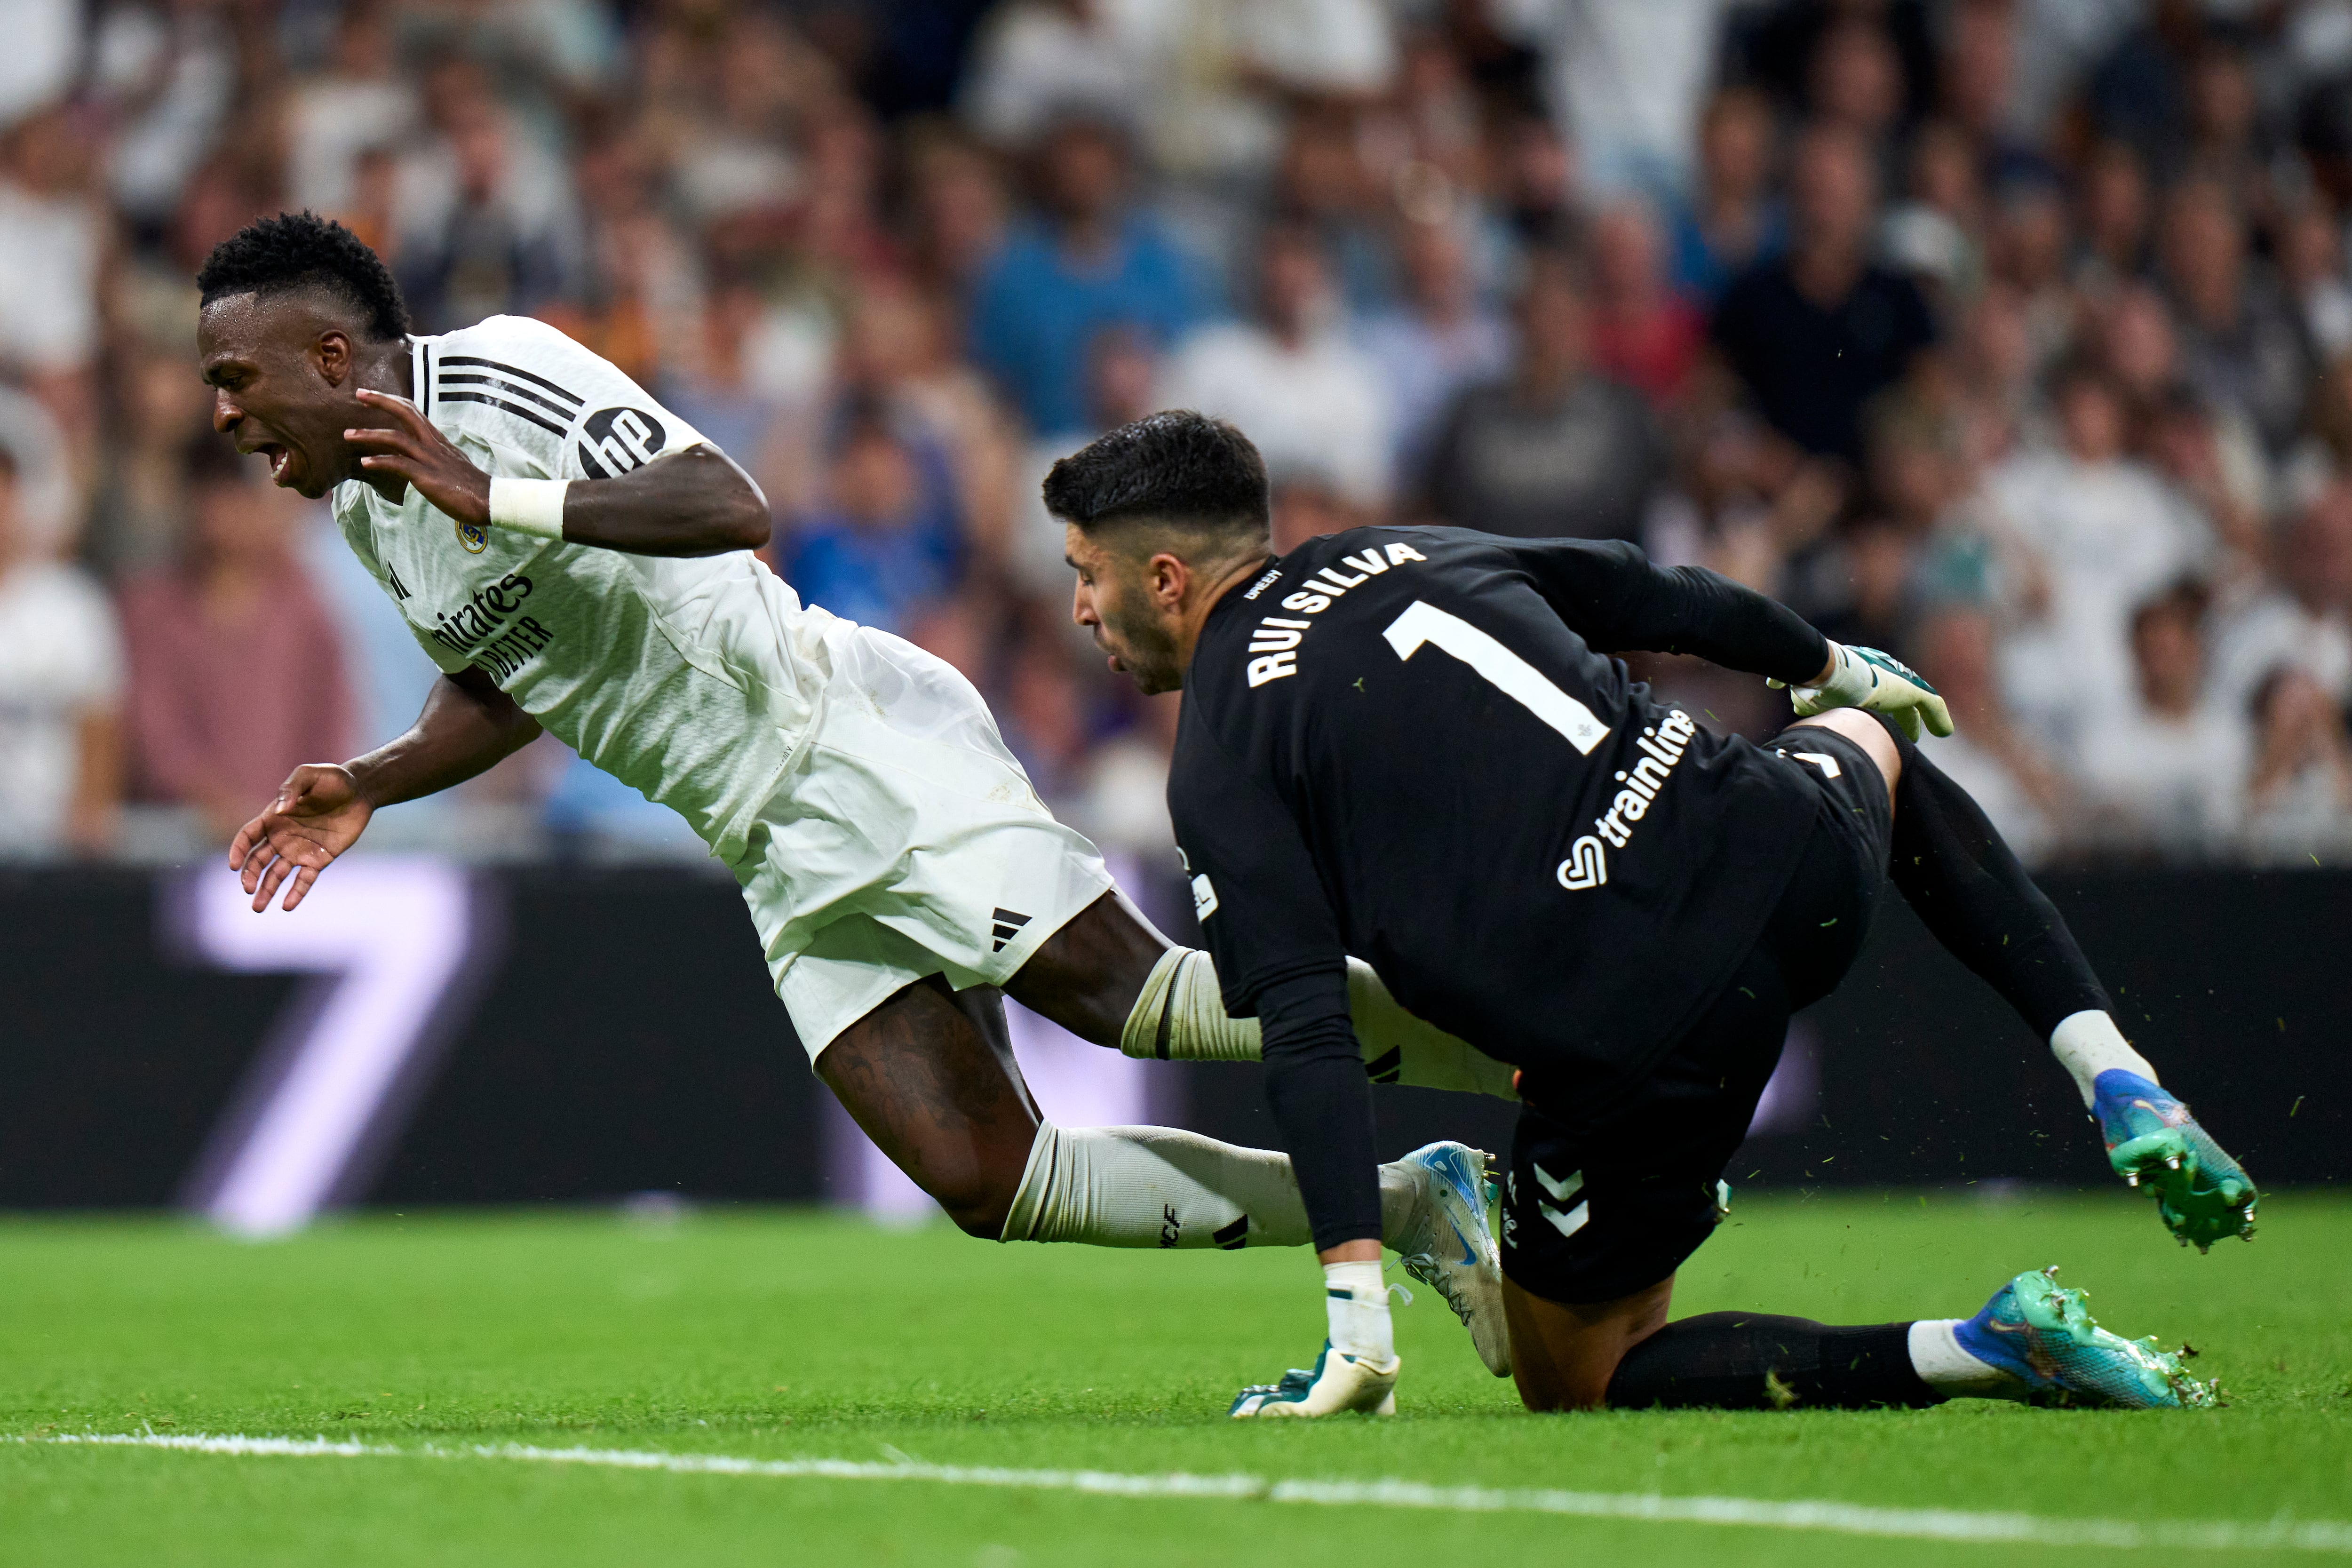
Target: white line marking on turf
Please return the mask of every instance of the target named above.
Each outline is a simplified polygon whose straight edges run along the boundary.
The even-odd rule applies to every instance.
[[[1896,1509],[1822,1500],[1439,1486],[1402,1480],[1280,1480],[1240,1473],[1217,1475],[945,1466],[916,1461],[877,1463],[829,1458],[772,1459],[652,1450],[540,1447],[515,1444],[412,1447],[325,1438],[137,1433],[70,1435],[9,1439],[18,1443],[137,1447],[243,1457],[477,1458],[718,1476],[909,1482],[1157,1499],[1218,1499],[1328,1506],[1379,1507],[1469,1512],[1510,1512],[1794,1530],[1960,1542],[2228,1551],[2265,1549],[2352,1554],[2352,1521],[2279,1518],[2266,1522],[2179,1520],[2145,1521],[1929,1509]]]

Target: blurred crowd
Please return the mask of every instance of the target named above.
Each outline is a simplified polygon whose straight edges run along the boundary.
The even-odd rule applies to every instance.
[[[1950,699],[1959,734],[1929,748],[2030,858],[2352,862],[2352,0],[15,0],[0,103],[0,855],[175,858],[222,841],[298,762],[344,757],[405,727],[434,673],[314,505],[276,491],[213,435],[192,352],[194,270],[211,246],[256,215],[302,206],[341,219],[388,258],[425,331],[510,310],[550,320],[615,362],[755,473],[776,509],[772,562],[806,599],[922,643],[974,679],[1047,799],[1108,847],[1160,855],[1171,701],[1135,697],[1071,625],[1060,534],[1035,499],[1045,467],[1101,430],[1163,405],[1231,416],[1267,455],[1280,546],[1369,521],[1638,541],[1661,562],[1706,563],[1924,671]],[[404,808],[397,841],[479,854],[667,852],[685,829],[545,740],[442,803]],[[1695,662],[1643,657],[1638,671],[1722,728],[1766,733],[1786,700]]]

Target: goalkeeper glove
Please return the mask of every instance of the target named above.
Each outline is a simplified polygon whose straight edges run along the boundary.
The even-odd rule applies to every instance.
[[[1832,665],[1829,678],[1819,685],[1790,687],[1795,713],[1804,718],[1839,708],[1858,708],[1894,719],[1914,742],[1919,739],[1923,718],[1927,731],[1941,738],[1955,731],[1946,703],[1929,682],[1893,657],[1876,649],[1850,647],[1829,641]],[[1790,685],[1773,679],[1767,683],[1777,689]]]

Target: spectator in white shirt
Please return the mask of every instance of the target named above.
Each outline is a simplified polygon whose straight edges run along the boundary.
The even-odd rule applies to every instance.
[[[81,150],[76,146],[65,110],[51,110],[36,116],[6,133],[5,171],[0,171],[0,277],[8,280],[0,296],[0,358],[45,376],[87,371],[97,353],[99,327],[97,291],[105,229],[104,215],[78,187]]]
[[[228,7],[212,5],[131,3],[109,6],[92,32],[89,69],[98,100],[121,121],[109,151],[109,176],[118,205],[136,219],[157,224],[167,218],[213,148],[236,102],[237,89],[236,41]]]
[[[1349,505],[1369,515],[1384,508],[1390,489],[1391,409],[1378,364],[1349,342],[1340,323],[1326,261],[1311,235],[1294,226],[1276,226],[1260,241],[1256,321],[1216,325],[1197,331],[1181,345],[1168,365],[1156,399],[1161,407],[1185,407],[1229,419],[1251,435],[1276,482],[1293,476],[1313,477],[1330,484]]]
[[[2055,395],[2063,445],[2057,452],[2014,457],[1990,476],[1990,496],[2019,542],[2041,567],[2042,589],[2023,609],[2022,623],[2005,639],[2001,654],[2002,684],[2008,704],[2061,755],[2076,756],[2092,718],[2126,704],[2134,689],[2129,630],[2134,609],[2168,585],[2196,574],[2210,546],[2202,522],[2177,501],[2151,469],[2125,457],[2125,410],[2114,385],[2097,370],[2079,363],[2064,373]]]
[[[2252,702],[2258,742],[2247,788],[2243,848],[2252,860],[2289,866],[2352,860],[2352,742],[2347,742],[2343,714],[2312,673],[2291,663],[2275,668],[2260,683]]]
[[[2202,859],[2223,851],[2235,829],[2248,753],[2247,727],[2241,710],[2210,703],[2203,695],[2202,622],[2208,597],[2200,586],[2185,584],[2140,606],[2132,619],[2132,644],[2137,688],[2130,701],[2096,718],[2088,731],[2080,770],[2094,799],[2115,815],[2115,833],[2126,844],[2156,848],[2172,858]]]
[[[42,858],[68,852],[94,853],[105,847],[111,836],[121,789],[121,752],[120,712],[124,666],[115,617],[102,591],[78,569],[57,563],[31,543],[21,525],[16,464],[0,449],[0,856]]]
[[[2309,672],[2331,698],[2340,703],[2352,694],[2352,480],[2336,479],[2324,485],[2298,514],[2283,541],[2273,584],[2234,612],[2217,631],[2210,695],[2214,700],[2243,711],[2262,681],[2279,665],[2292,663]]]
[[[1003,146],[1024,146],[1061,118],[1076,112],[1126,124],[1146,117],[1153,80],[1152,37],[1128,8],[1099,0],[1014,0],[992,15],[976,43],[961,91],[961,106],[967,119],[987,140]]]
[[[387,18],[373,5],[352,5],[339,20],[329,69],[301,82],[289,96],[287,175],[290,205],[338,216],[354,211],[361,196],[357,174],[362,155],[372,150],[393,148],[411,139],[416,132],[421,106],[415,84],[400,73]]]
[[[1586,0],[1490,0],[1494,22],[1500,29],[1535,47],[1543,56],[1545,85],[1556,112],[1587,153],[1597,186],[1676,194],[1686,187],[1700,105],[1709,82],[1727,0],[1653,0],[1647,4],[1595,5]]]

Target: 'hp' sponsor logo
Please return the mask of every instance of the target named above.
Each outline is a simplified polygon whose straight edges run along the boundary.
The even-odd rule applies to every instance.
[[[586,418],[578,451],[583,464],[593,477],[609,478],[640,468],[662,450],[666,434],[660,422],[649,414],[635,408],[618,407],[601,410]]]

